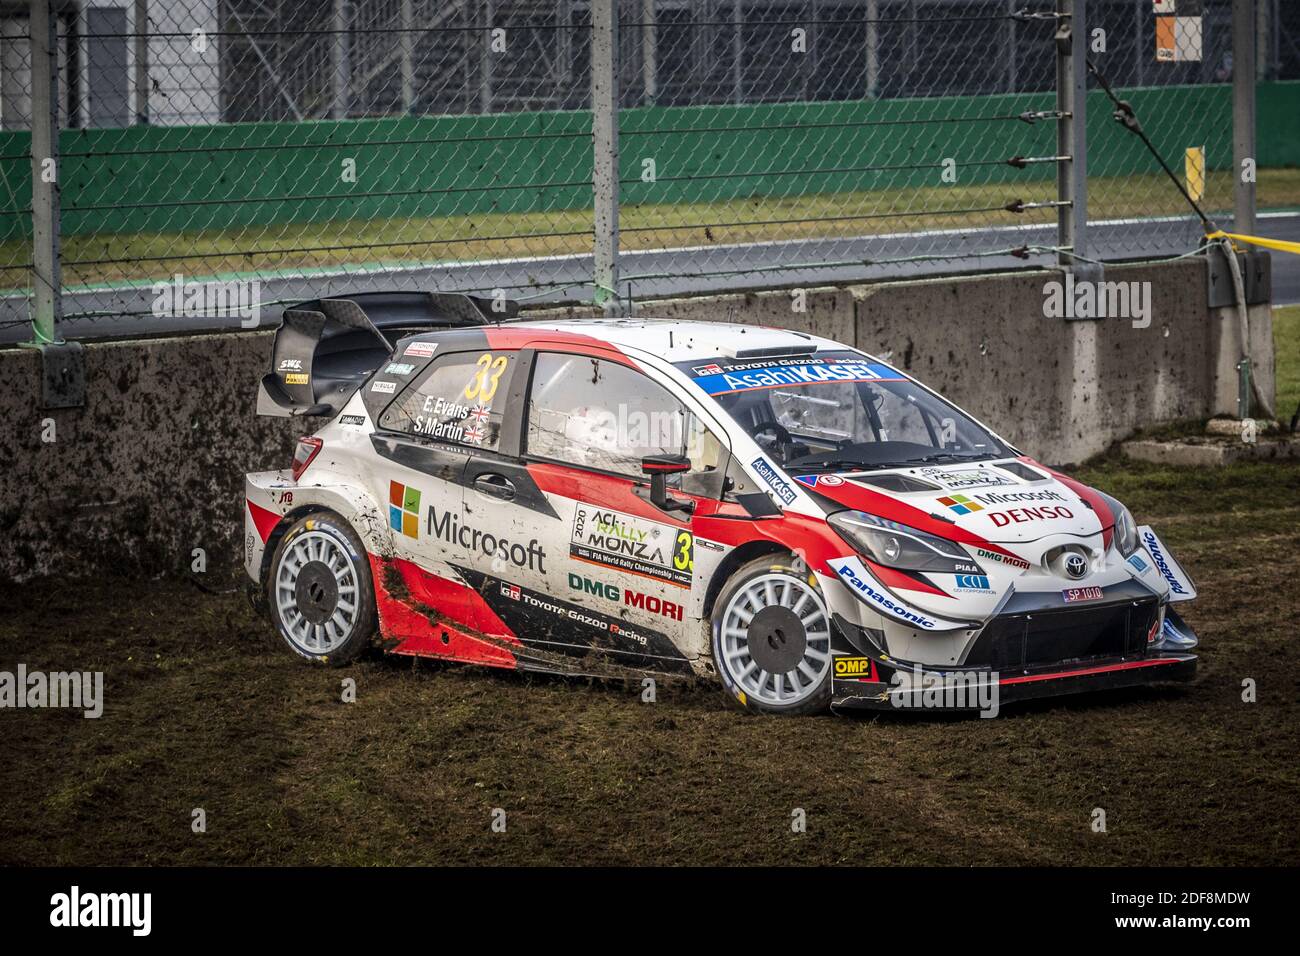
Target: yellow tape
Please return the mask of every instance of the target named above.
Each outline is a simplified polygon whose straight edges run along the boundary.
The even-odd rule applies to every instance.
[[[1205,166],[1204,147],[1190,147],[1185,150],[1185,177],[1187,192],[1193,200],[1199,202],[1204,198],[1205,174]]]
[[[1279,251],[1300,255],[1300,242],[1285,241],[1245,235],[1228,233],[1219,230],[1206,235],[1206,239],[1226,238]]]

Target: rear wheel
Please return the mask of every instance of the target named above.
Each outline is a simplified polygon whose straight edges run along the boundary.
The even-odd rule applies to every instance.
[[[286,533],[275,550],[268,575],[267,594],[271,618],[282,639],[295,654],[312,661],[340,665],[353,661],[371,642],[377,626],[373,583],[366,554],[358,536],[345,521],[331,512],[320,512],[298,520]]]
[[[831,621],[815,577],[806,570],[795,567],[789,556],[767,556],[745,564],[730,578],[715,603],[712,624],[712,647],[714,662],[729,692],[747,708],[768,713],[803,714],[825,710],[831,698]]]

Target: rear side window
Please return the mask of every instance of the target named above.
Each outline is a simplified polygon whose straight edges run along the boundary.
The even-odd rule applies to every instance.
[[[692,474],[685,475],[680,486],[692,492],[700,477],[719,468],[722,450],[714,435],[669,392],[639,372],[620,364],[586,356],[541,352],[536,356],[527,421],[527,453],[532,456],[621,475],[641,477],[641,459],[646,456],[687,454],[692,464]]]
[[[510,351],[450,353],[439,358],[389,406],[380,417],[381,428],[437,441],[493,450],[498,448],[503,413],[510,380],[517,362],[517,353]]]

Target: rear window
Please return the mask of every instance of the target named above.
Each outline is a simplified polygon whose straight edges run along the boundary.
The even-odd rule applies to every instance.
[[[495,450],[498,446],[505,403],[518,355],[512,351],[485,351],[448,354],[440,357],[382,413],[379,424],[381,428],[439,442]]]

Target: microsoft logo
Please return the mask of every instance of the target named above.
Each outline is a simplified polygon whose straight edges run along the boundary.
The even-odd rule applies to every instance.
[[[421,501],[421,493],[418,489],[390,480],[390,528],[411,538],[419,538],[419,517]]]
[[[957,514],[962,515],[983,510],[982,506],[972,501],[964,495],[956,494],[950,496],[941,497],[936,499]]]

